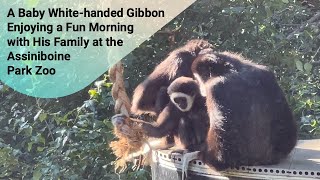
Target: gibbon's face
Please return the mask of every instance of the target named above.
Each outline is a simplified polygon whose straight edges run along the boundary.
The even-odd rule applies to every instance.
[[[170,85],[167,90],[168,94],[169,94],[170,100],[180,111],[185,112],[190,111],[193,105],[194,101],[196,95],[199,94],[198,90],[198,86],[197,82],[193,79],[189,77],[180,77],[176,79],[175,79]]]
[[[180,92],[172,92],[174,93],[170,94],[170,99],[171,101],[180,111],[185,112],[190,111],[190,110],[192,107],[194,100],[195,96],[191,96],[187,94]]]

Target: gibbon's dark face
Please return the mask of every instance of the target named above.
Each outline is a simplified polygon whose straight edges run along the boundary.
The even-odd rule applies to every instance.
[[[174,99],[173,97],[173,102],[177,104],[177,106],[178,106],[182,109],[186,109],[188,105],[187,99],[184,97],[175,97]]]
[[[191,78],[187,77],[180,77],[178,78],[172,82],[168,88],[168,93],[170,97],[171,102],[180,110],[183,112],[187,112],[191,109],[193,105],[194,99],[199,90],[198,91],[199,88],[197,82]]]
[[[175,106],[179,109],[181,110],[179,111],[186,112],[191,110],[194,100],[194,96],[191,96],[187,94],[179,92],[175,92],[171,94],[170,95],[170,99]]]

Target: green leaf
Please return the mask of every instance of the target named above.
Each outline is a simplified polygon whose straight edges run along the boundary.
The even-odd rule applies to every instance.
[[[309,98],[306,102],[306,104],[310,109],[312,107],[313,103]]]
[[[110,88],[111,86],[112,88],[113,83],[104,83],[103,85],[106,87]]]
[[[304,70],[308,73],[310,73],[312,69],[312,64],[310,63],[305,63],[304,66]]]
[[[245,11],[245,7],[230,7],[230,10],[234,13],[238,14],[242,12],[244,9]]]
[[[94,89],[90,89],[88,92],[90,96],[90,97],[94,97],[98,96],[98,92]]]
[[[287,0],[282,0],[282,2],[286,4],[290,2]]]
[[[266,26],[264,25],[260,25],[259,27],[259,31],[262,32],[266,29]]]
[[[28,145],[27,150],[30,152],[32,148],[33,144],[33,142],[29,142]]]
[[[312,120],[310,125],[312,126],[310,127],[316,127],[317,123],[317,121],[316,120]]]
[[[40,134],[37,135],[38,141],[39,142],[43,144],[45,144],[45,138]]]
[[[26,135],[31,136],[32,134],[33,128],[30,126],[26,128],[25,127],[24,131]]]
[[[47,116],[47,113],[41,113],[39,116],[39,118],[40,122],[44,122],[42,121],[46,120]]]
[[[40,152],[42,152],[44,149],[44,147],[37,147],[37,151]]]
[[[271,17],[273,14],[273,13],[270,8],[269,6],[265,6],[265,10],[267,14],[267,17]]]
[[[300,61],[298,60],[294,61],[296,62],[296,66],[298,70],[303,71],[303,63]]]
[[[31,179],[35,180],[39,180],[41,177],[41,173],[40,168],[37,168],[33,173],[33,178]]]

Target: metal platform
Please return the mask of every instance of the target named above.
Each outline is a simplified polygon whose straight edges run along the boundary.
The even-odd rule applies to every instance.
[[[306,179],[320,179],[320,139],[315,140],[300,140],[296,147],[287,159],[282,161],[280,164],[268,166],[243,166],[239,168],[229,169],[220,173],[213,170],[199,160],[192,161],[189,166],[188,179],[200,180],[223,179],[295,179],[299,180]],[[181,180],[181,162],[182,156],[176,155],[173,157],[170,156],[170,150],[163,150],[159,151],[154,151],[152,157],[153,162],[152,167],[152,180],[160,180],[164,179],[169,180]]]

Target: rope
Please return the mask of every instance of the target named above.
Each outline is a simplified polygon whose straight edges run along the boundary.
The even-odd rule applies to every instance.
[[[123,76],[123,67],[121,62],[119,62],[109,69],[109,77],[113,85],[111,92],[112,92],[112,96],[115,102],[115,108],[114,106],[115,113],[119,113],[127,116],[128,117],[129,117],[131,105],[130,100],[125,90]]]
[[[109,69],[109,77],[113,85],[111,92],[113,98],[115,102],[115,106],[114,109],[115,113],[124,115],[127,117],[124,122],[120,127],[114,127],[114,135],[119,139],[116,141],[112,141],[109,145],[117,158],[115,162],[115,170],[117,171],[118,168],[121,168],[119,172],[123,172],[127,167],[126,163],[127,159],[130,159],[130,155],[135,152],[141,151],[141,148],[146,141],[146,137],[141,127],[138,123],[136,123],[129,118],[130,111],[131,105],[130,100],[125,90],[123,76],[123,67],[121,62],[119,62]]]

